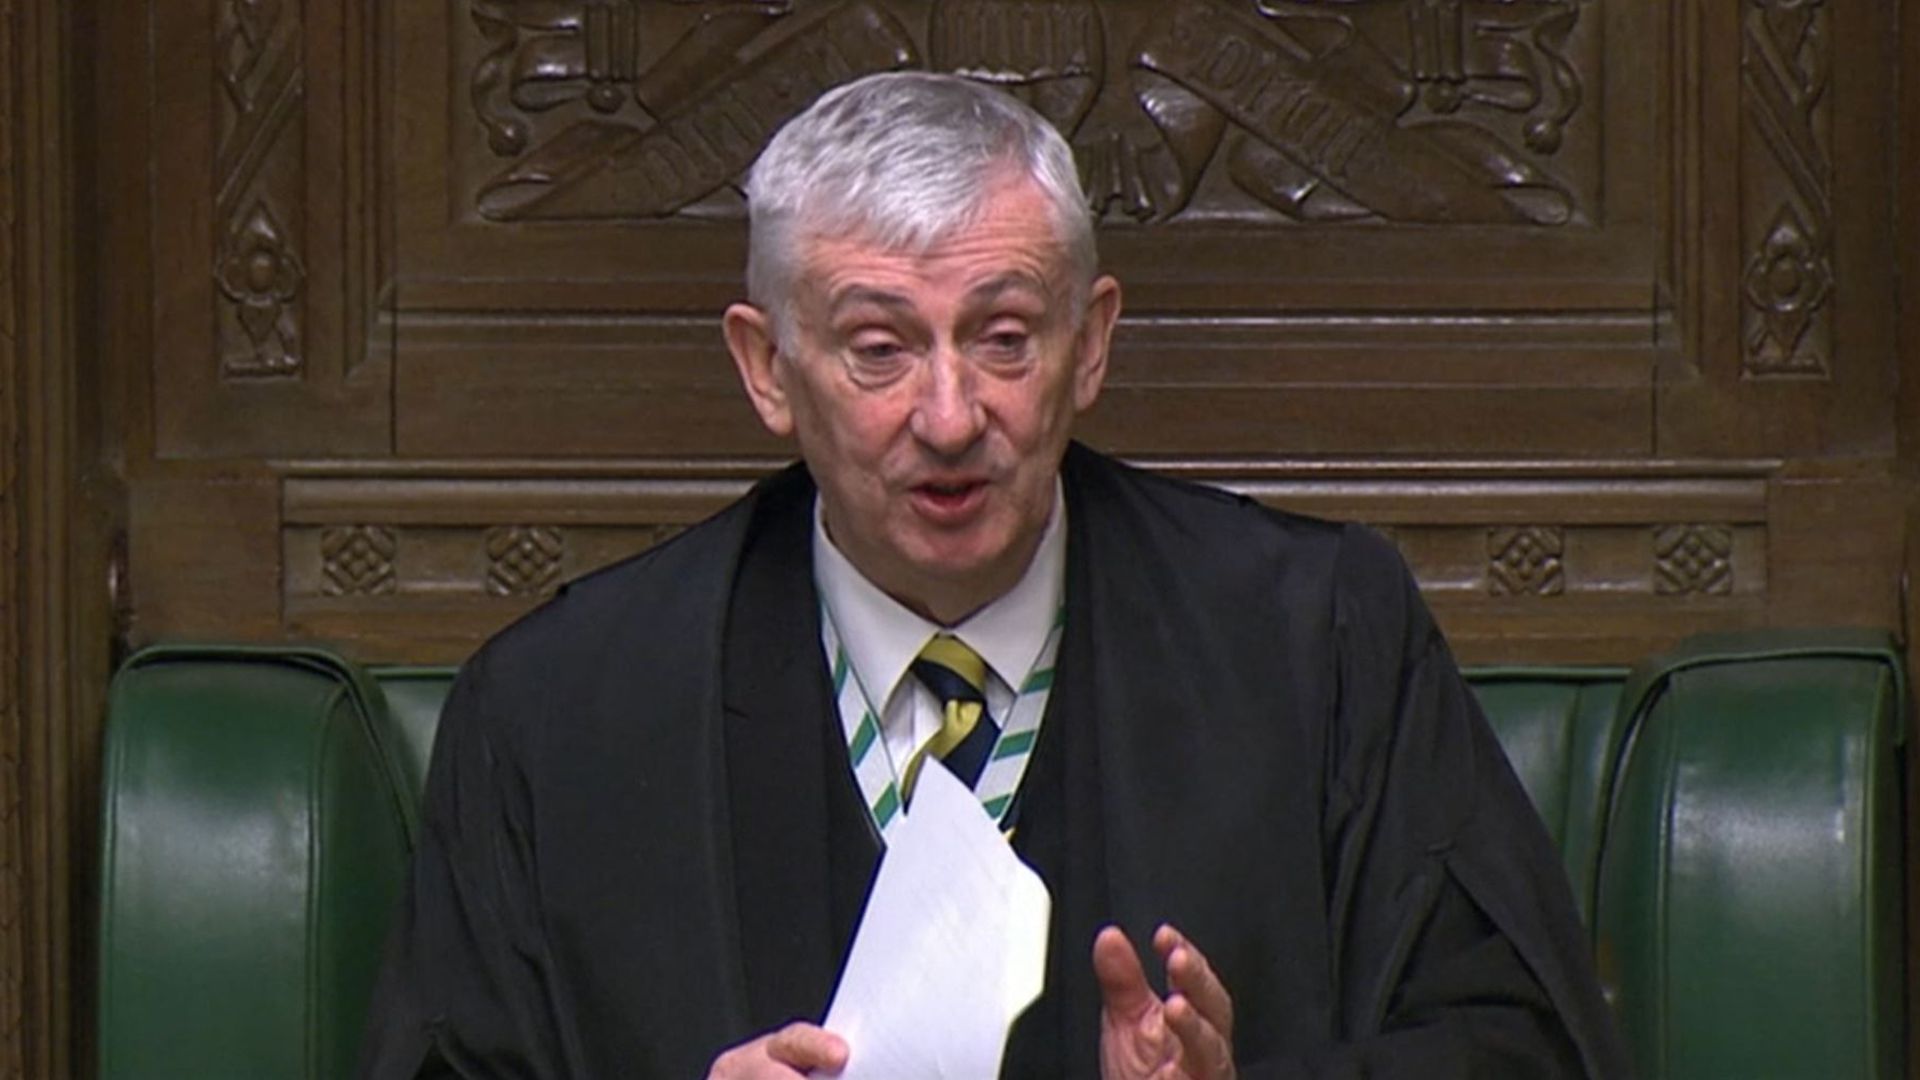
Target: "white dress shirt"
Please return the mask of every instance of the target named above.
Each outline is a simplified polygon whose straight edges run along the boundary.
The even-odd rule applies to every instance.
[[[1026,679],[1045,645],[1063,598],[1065,573],[1065,502],[1058,481],[1048,523],[1029,566],[1014,587],[954,627],[943,627],[908,609],[866,578],[833,543],[826,530],[821,506],[816,496],[812,562],[817,587],[837,630],[851,667],[881,723],[882,739],[898,779],[915,752],[939,730],[942,705],[908,670],[911,663],[929,639],[942,630],[959,638],[984,659],[988,667],[987,708],[996,721],[1003,724],[1016,697],[1016,687]]]

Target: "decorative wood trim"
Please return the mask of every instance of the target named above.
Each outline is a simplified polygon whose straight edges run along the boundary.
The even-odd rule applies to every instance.
[[[1827,91],[1832,55],[1831,15],[1824,0],[1759,0],[1743,7],[1741,79],[1744,128],[1741,249],[1746,253],[1742,284],[1743,372],[1750,377],[1829,376],[1832,352],[1832,158],[1825,139],[1833,108]]]
[[[156,452],[163,459],[218,459],[269,453],[380,453],[390,448],[390,326],[380,317],[392,224],[383,210],[384,82],[379,34],[391,6],[359,0],[344,4],[301,4],[283,0],[194,0],[189,4],[144,4],[151,133],[165,133],[144,162],[155,204],[169,209],[148,222],[157,278],[151,291],[152,344],[141,360],[153,369]]]
[[[225,378],[298,377],[305,365],[304,310],[307,271],[300,255],[305,227],[305,81],[303,75],[304,30],[301,5],[250,0],[216,0],[212,103],[216,113],[214,250],[220,374]]]
[[[1236,491],[1288,511],[1373,524],[1395,543],[1445,626],[1480,655],[1493,655],[1515,629],[1551,639],[1540,651],[1577,646],[1596,620],[1638,624],[1639,649],[1691,629],[1753,624],[1773,603],[1769,507],[1779,462],[1441,462],[1158,459],[1143,464]],[[720,461],[352,461],[283,463],[280,468],[279,601],[288,634],[350,640],[376,657],[397,641],[419,653],[453,659],[566,580],[646,548],[715,512],[780,463],[777,459]]]
[[[81,681],[92,676],[75,652],[71,551],[75,536],[73,431],[76,392],[69,305],[73,293],[67,74],[70,33],[67,6],[57,0],[0,0],[0,558],[6,570],[0,577],[0,1076],[64,1076],[71,1072],[73,909],[71,856],[73,744],[87,723],[80,715]]]

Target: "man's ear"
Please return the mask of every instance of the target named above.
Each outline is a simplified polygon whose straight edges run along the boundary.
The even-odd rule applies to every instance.
[[[1121,290],[1118,281],[1109,275],[1100,275],[1091,285],[1081,327],[1075,343],[1073,395],[1076,411],[1084,411],[1092,406],[1099,396],[1107,371],[1111,337],[1121,310]]]
[[[745,391],[765,427],[774,435],[784,438],[790,436],[793,430],[792,411],[787,397],[778,346],[770,318],[764,310],[747,303],[734,303],[723,314],[723,333]]]

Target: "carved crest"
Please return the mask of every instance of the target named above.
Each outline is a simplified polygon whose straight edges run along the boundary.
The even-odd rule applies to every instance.
[[[740,180],[772,132],[827,88],[874,71],[916,67],[959,73],[1020,96],[1057,125],[1072,143],[1093,210],[1111,222],[1253,217],[1271,221],[1568,224],[1582,221],[1593,196],[1567,180],[1563,151],[1585,98],[1579,56],[1596,63],[1582,33],[1582,0],[1182,0],[1176,3],[1095,3],[1091,0],[855,0],[823,5],[766,0],[696,2],[471,0],[472,21],[486,45],[469,75],[472,111],[500,168],[476,184],[476,207],[494,220],[739,216]]]

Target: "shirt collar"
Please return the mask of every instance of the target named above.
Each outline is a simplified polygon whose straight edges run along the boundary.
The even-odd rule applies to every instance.
[[[1048,523],[1031,562],[1014,587],[954,627],[944,628],[903,606],[861,574],[828,537],[817,495],[814,510],[813,565],[816,581],[854,670],[876,709],[883,709],[926,640],[945,628],[981,655],[993,672],[1016,693],[1044,646],[1062,599],[1065,576],[1065,505],[1061,483],[1057,480]]]

